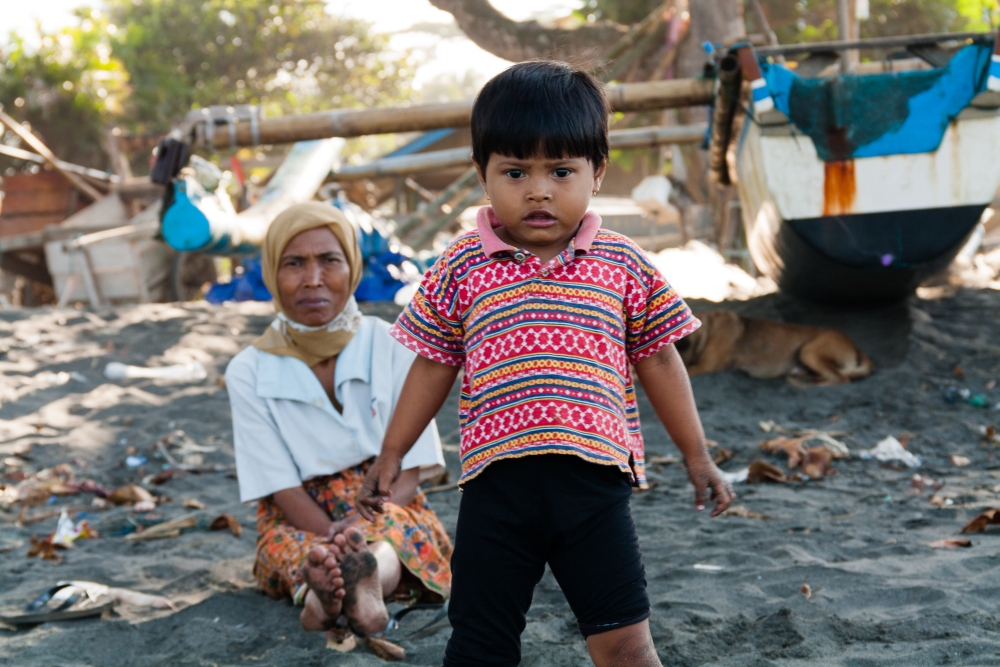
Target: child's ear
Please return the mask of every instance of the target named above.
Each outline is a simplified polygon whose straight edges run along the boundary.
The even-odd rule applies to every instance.
[[[486,190],[486,179],[485,174],[483,170],[478,162],[474,161],[474,165],[479,182],[484,191]]]
[[[606,174],[607,164],[607,158],[603,158],[601,162],[595,170],[594,175],[594,189],[599,190],[603,179]]]

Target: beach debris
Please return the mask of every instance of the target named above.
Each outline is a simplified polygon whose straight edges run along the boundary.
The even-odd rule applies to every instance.
[[[742,483],[748,481],[749,467],[747,467],[733,472],[720,471],[724,480],[729,484]]]
[[[961,379],[965,379],[965,372],[961,366],[956,365],[953,369],[953,375]]]
[[[923,459],[906,450],[901,442],[891,435],[885,438],[878,443],[874,449],[857,452],[862,459],[874,459],[885,462],[898,461],[909,467],[917,467],[921,465]]]
[[[709,453],[713,455],[713,460],[716,465],[719,465],[730,459],[734,456],[734,452],[732,450],[721,447],[717,442],[710,440],[706,440],[706,446],[710,451]]]
[[[1000,509],[993,508],[984,511],[963,527],[960,533],[980,532],[984,532],[987,526],[993,524],[1000,524]]]
[[[768,518],[764,515],[750,510],[744,506],[740,505],[737,505],[728,507],[720,516],[733,516],[752,519],[765,519]]]
[[[160,485],[164,484],[183,472],[176,468],[168,468],[154,475],[150,475],[146,478],[142,482],[155,485]]]
[[[929,500],[930,503],[935,506],[938,507],[950,506],[954,504],[954,500],[941,494],[934,494]]]
[[[804,596],[806,600],[810,600],[813,592],[811,587],[808,583],[804,582],[803,583],[800,588],[800,593]]]
[[[40,538],[35,535],[31,535],[31,545],[27,553],[27,557],[38,557],[44,560],[52,560],[58,562],[63,558],[55,551],[65,549],[65,546],[53,544],[50,537]]]
[[[809,438],[803,437],[791,438],[784,436],[779,436],[775,438],[761,442],[760,445],[761,449],[772,454],[784,453],[788,459],[788,466],[791,470],[797,468],[805,454],[805,451],[802,445]]]
[[[177,382],[193,382],[203,380],[207,377],[207,372],[200,362],[194,361],[186,364],[178,364],[160,367],[143,367],[128,365],[118,362],[109,362],[104,369],[104,374],[107,379],[113,380],[136,379],[156,379]]]
[[[325,646],[329,649],[344,653],[354,650],[358,645],[356,635],[345,629],[335,628],[325,633],[327,641]]]
[[[125,462],[126,466],[131,468],[135,468],[139,467],[143,465],[147,462],[147,458],[143,456],[139,455],[132,455],[126,457]]]
[[[186,516],[150,526],[140,531],[127,534],[124,538],[127,541],[135,541],[175,537],[179,536],[182,530],[193,527],[197,525],[197,519],[192,516]]]
[[[811,448],[805,451],[801,468],[803,474],[811,479],[820,479],[828,474],[829,467],[835,455],[828,448],[820,446]]]
[[[778,482],[786,482],[790,479],[778,468],[764,461],[755,461],[748,467],[747,483],[752,484],[761,483],[766,480]]]
[[[135,503],[132,507],[133,511],[141,513],[146,512],[150,512],[155,511],[156,507],[156,503],[153,501],[142,501]]]
[[[987,425],[981,426],[977,429],[979,434],[983,437],[983,441],[988,444],[1000,445],[1000,434],[998,434],[995,424],[989,424]]]
[[[911,479],[910,493],[921,494],[925,492],[928,488],[935,493],[945,486],[944,480],[935,480],[931,477],[914,474]]]
[[[3,486],[0,492],[0,507],[8,507],[15,503],[20,503],[22,507],[35,507],[49,502],[52,496],[75,495],[81,493],[90,493],[100,497],[108,496],[108,491],[92,480],[86,479],[79,480],[74,477],[74,471],[69,464],[60,464],[53,467],[43,469],[30,476],[25,476],[14,486]]]
[[[949,386],[945,388],[943,395],[946,402],[952,404],[956,403],[960,401],[974,407],[989,408],[992,404],[988,396],[980,392],[974,392],[965,387]]]
[[[647,465],[671,465],[675,463],[679,462],[679,458],[671,456],[652,456],[645,460]]]
[[[58,521],[55,533],[48,538],[50,543],[54,546],[66,548],[71,548],[75,541],[82,538],[92,538],[99,537],[98,532],[92,528],[85,519],[76,523],[69,517],[67,510],[63,508]]]
[[[152,502],[155,508],[155,498],[149,491],[138,485],[127,485],[114,490],[108,497],[108,500],[117,505],[135,505],[139,503]]]
[[[711,564],[696,563],[692,565],[693,569],[701,571],[712,572],[719,572],[725,570],[724,566]]]
[[[229,514],[224,513],[214,518],[209,525],[209,530],[215,531],[228,529],[234,536],[239,537],[242,533],[242,527],[240,523],[236,518]]]
[[[185,508],[198,510],[205,509],[206,505],[198,499],[192,498],[187,498],[183,500],[182,505]]]
[[[930,547],[936,549],[944,549],[949,550],[957,548],[968,548],[973,546],[971,540],[964,538],[944,538],[931,542],[925,544]]]
[[[959,455],[951,455],[949,459],[954,467],[964,467],[970,465],[971,461],[968,457],[963,456]]]
[[[367,642],[370,649],[380,658],[387,661],[395,661],[404,659],[406,656],[406,652],[404,648],[381,637],[368,637]]]

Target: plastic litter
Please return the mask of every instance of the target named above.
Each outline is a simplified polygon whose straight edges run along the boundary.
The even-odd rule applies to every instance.
[[[85,520],[76,523],[69,517],[66,509],[64,508],[59,518],[55,533],[50,537],[49,542],[53,545],[68,548],[72,547],[73,543],[78,539],[89,537],[97,537],[97,533],[90,527],[89,523]]]
[[[944,391],[944,398],[946,402],[954,404],[960,401],[972,406],[977,407],[989,408],[992,402],[989,397],[980,392],[973,392],[969,389],[964,387],[949,386]]]
[[[202,380],[207,377],[207,371],[197,360],[187,364],[178,364],[170,366],[148,368],[128,365],[118,362],[111,362],[106,365],[104,372],[105,377],[111,380],[134,379],[159,379],[178,382],[192,382]]]
[[[906,450],[898,440],[894,436],[889,436],[878,443],[876,447],[870,450],[864,450],[857,452],[862,459],[874,459],[885,462],[898,461],[909,467],[919,467],[922,462],[921,458]]]
[[[133,455],[126,457],[125,462],[127,466],[131,468],[135,468],[139,467],[143,465],[147,462],[147,457]]]
[[[749,474],[749,467],[733,472],[729,472],[721,471],[722,477],[729,484],[746,482]]]

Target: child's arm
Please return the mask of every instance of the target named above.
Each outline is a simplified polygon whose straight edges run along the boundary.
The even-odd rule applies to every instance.
[[[402,459],[427,427],[445,401],[459,371],[460,367],[443,364],[418,356],[414,361],[408,373],[384,438],[380,455],[369,469],[356,500],[356,506],[359,513],[371,522],[375,520],[374,513],[382,513],[382,505],[392,498],[392,486],[400,473]]]
[[[707,452],[704,433],[697,411],[688,375],[681,359],[673,344],[669,345],[634,365],[635,369],[646,394],[659,418],[685,459],[689,477],[695,488],[695,505],[699,511],[704,509],[708,493],[711,488],[710,498],[717,502],[710,516],[715,517],[727,509],[735,497],[731,485],[727,483]]]

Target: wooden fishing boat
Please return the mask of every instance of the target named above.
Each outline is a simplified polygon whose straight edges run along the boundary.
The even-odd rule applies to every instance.
[[[731,128],[713,127],[713,161],[721,181],[730,180],[737,185],[749,251],[757,267],[788,293],[813,300],[858,303],[891,301],[910,295],[921,279],[949,264],[975,229],[1000,184],[1000,47],[992,35],[960,36],[966,44],[950,51],[936,46],[957,36],[943,35],[863,41],[754,50],[745,44],[734,48],[719,64],[719,90],[733,89],[731,72],[740,73],[742,94],[728,96],[734,99]],[[906,47],[935,66],[908,71],[842,74],[810,78],[801,75],[811,67],[790,68],[767,60],[767,56],[807,51],[830,61],[833,49],[895,45]],[[716,125],[726,120],[726,107],[720,108],[721,93],[716,95]]]

